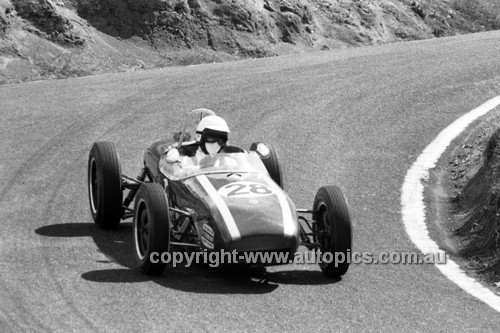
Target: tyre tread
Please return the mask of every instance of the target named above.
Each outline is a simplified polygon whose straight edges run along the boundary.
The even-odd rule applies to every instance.
[[[140,269],[147,275],[161,275],[167,265],[163,262],[153,263],[150,260],[150,254],[153,252],[163,253],[169,251],[170,224],[169,207],[165,191],[159,184],[153,183],[144,183],[139,189],[136,196],[136,201],[144,200],[149,216],[149,241],[148,252],[142,260],[136,257]],[[134,211],[134,225],[137,213],[135,206]]]
[[[121,220],[122,212],[122,203],[123,195],[121,187],[121,169],[120,162],[113,143],[106,141],[94,143],[89,155],[89,161],[88,166],[90,169],[90,161],[94,158],[97,170],[96,171],[99,175],[99,183],[100,199],[96,206],[97,213],[91,212],[93,218],[98,227],[104,229],[113,229],[117,228]],[[90,183],[90,171],[89,169],[88,180]],[[91,200],[89,192],[89,202]]]
[[[313,210],[316,211],[320,202],[324,202],[327,207],[332,231],[330,237],[333,242],[331,252],[343,252],[345,256],[349,255],[352,245],[352,228],[348,205],[342,191],[336,186],[324,186],[319,189],[316,195],[313,206]],[[349,266],[349,262],[340,263],[336,268],[334,262],[321,267],[324,274],[329,277],[339,277],[343,275],[347,272]]]

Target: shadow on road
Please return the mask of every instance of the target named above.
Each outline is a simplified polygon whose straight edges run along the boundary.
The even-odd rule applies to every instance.
[[[82,274],[83,279],[95,282],[118,283],[134,283],[152,281],[162,286],[189,292],[202,293],[220,293],[224,294],[239,293],[255,294],[272,292],[281,284],[314,285],[335,283],[341,281],[324,277],[320,271],[294,270],[287,270],[269,273],[265,267],[258,267],[232,266],[226,267],[210,267],[206,264],[194,264],[190,267],[176,267],[168,266],[161,276],[157,277],[146,276],[134,267],[133,252],[132,225],[126,222],[121,224],[117,230],[109,231],[98,229],[94,223],[70,223],[56,224],[42,227],[35,230],[37,234],[49,237],[91,237],[100,250],[104,254],[112,261],[124,266],[124,268],[99,270],[91,271]]]

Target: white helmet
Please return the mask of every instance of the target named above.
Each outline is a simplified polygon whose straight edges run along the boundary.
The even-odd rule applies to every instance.
[[[226,145],[228,138],[228,134],[230,131],[227,124],[225,120],[220,117],[213,115],[202,118],[197,127],[197,140],[202,151],[206,154],[214,154],[220,151],[220,149]]]
[[[196,132],[198,134],[202,134],[202,133],[205,129],[209,129],[215,131],[229,133],[230,131],[228,126],[225,120],[222,118],[218,116],[214,115],[210,115],[203,118],[202,118],[197,127]]]

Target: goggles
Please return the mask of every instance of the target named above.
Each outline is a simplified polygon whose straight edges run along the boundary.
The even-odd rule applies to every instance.
[[[220,143],[218,144],[222,146],[227,143],[227,138],[225,137],[216,136],[210,135],[205,135],[204,141],[207,143],[216,143],[214,142]]]

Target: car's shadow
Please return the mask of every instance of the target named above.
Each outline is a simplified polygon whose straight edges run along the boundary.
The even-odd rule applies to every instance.
[[[241,266],[219,267],[210,267],[206,264],[194,264],[190,267],[179,266],[175,267],[169,265],[160,277],[151,277],[147,276],[134,267],[133,259],[132,227],[131,223],[122,223],[117,230],[109,231],[101,230],[93,223],[65,223],[45,226],[34,230],[37,234],[48,237],[91,237],[99,249],[109,260],[99,262],[115,262],[124,267],[90,271],[81,275],[83,279],[96,282],[117,283],[128,283],[152,281],[165,287],[191,292],[202,293],[250,293],[255,294],[272,292],[281,284],[314,285],[336,283],[341,279],[331,279],[324,277],[320,270],[315,271],[301,270],[282,270],[270,272],[264,267],[253,268]]]

